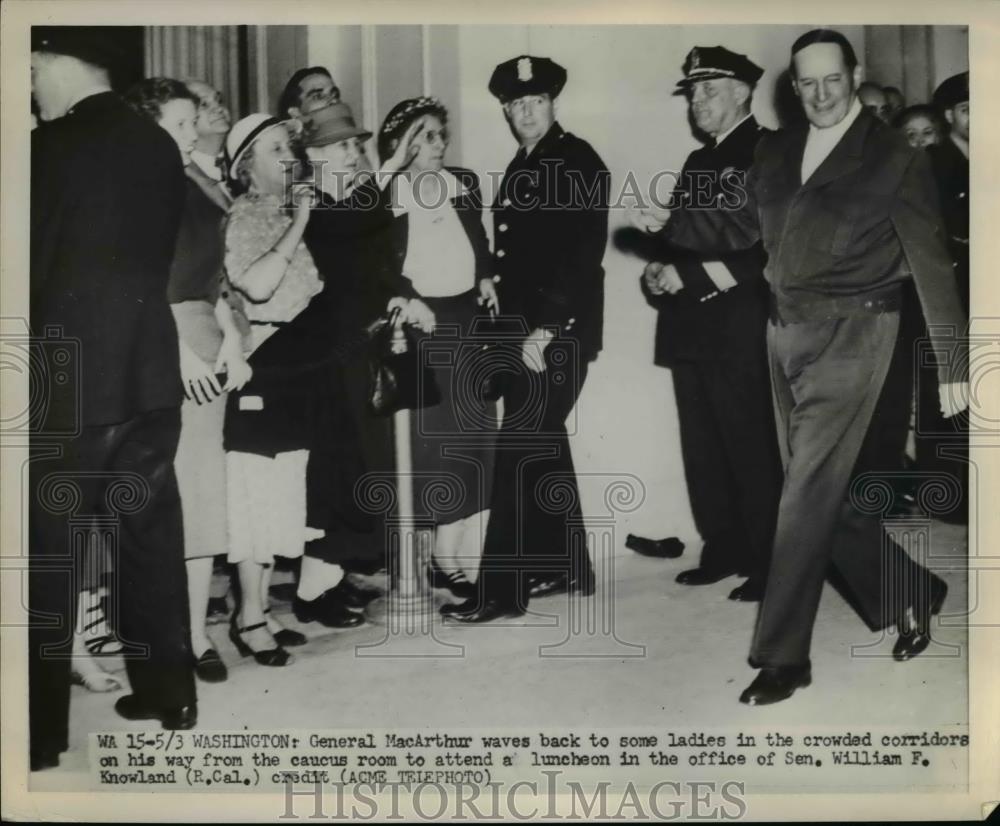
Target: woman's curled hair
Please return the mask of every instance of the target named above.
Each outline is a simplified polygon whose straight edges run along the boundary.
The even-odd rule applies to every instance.
[[[159,121],[162,114],[162,106],[174,99],[183,99],[190,100],[197,106],[199,102],[198,98],[191,92],[185,84],[175,79],[162,77],[154,77],[142,80],[132,86],[125,95],[125,100],[135,111],[155,121]]]

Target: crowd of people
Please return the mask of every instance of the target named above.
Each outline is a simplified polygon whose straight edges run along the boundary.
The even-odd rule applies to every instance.
[[[521,55],[497,66],[488,84],[519,147],[495,195],[493,251],[484,230],[479,180],[471,170],[446,165],[450,118],[443,102],[427,95],[401,101],[388,112],[376,135],[378,168],[365,150],[372,133],[357,124],[328,69],[308,66],[291,75],[275,113],[253,113],[233,123],[219,92],[202,79],[147,78],[118,97],[107,80],[116,44],[87,27],[35,27],[32,34],[32,85],[39,121],[32,140],[31,315],[34,330],[57,326],[80,343],[80,387],[48,389],[46,416],[32,435],[31,610],[58,619],[31,629],[31,768],[53,767],[68,746],[69,685],[75,673],[95,691],[114,688],[75,643],[76,591],[96,592],[95,576],[70,588],[53,571],[79,568],[68,539],[70,516],[114,512],[118,542],[95,566],[114,578],[106,611],[133,690],[114,706],[121,716],[183,730],[197,723],[196,681],[224,682],[229,669],[207,633],[215,562],[221,554],[236,571],[229,636],[238,653],[265,667],[285,667],[308,638],[271,610],[275,559],[300,560],[291,609],[298,623],[348,629],[365,623],[364,608],[379,593],[360,576],[386,569],[387,517],[364,502],[364,482],[395,474],[391,420],[371,404],[381,333],[396,328],[423,355],[415,368],[434,390],[411,405],[415,520],[435,533],[429,580],[457,598],[440,609],[447,622],[478,623],[524,613],[532,596],[594,593],[594,582],[565,422],[603,345],[604,255],[608,237],[609,172],[590,144],[560,127],[552,104],[567,81],[566,70],[549,58]],[[918,654],[929,641],[928,615],[941,607],[943,582],[895,548],[913,586],[888,608],[879,590],[878,526],[842,506],[896,348],[904,282],[915,281],[919,321],[961,323],[956,275],[968,305],[968,224],[949,223],[950,249],[965,244],[964,272],[935,237],[938,206],[929,164],[909,148],[934,143],[968,157],[968,79],[948,81],[932,107],[903,107],[899,94],[862,84],[852,49],[838,33],[819,29],[792,46],[793,81],[811,127],[769,135],[749,114],[761,67],[721,46],[691,50],[680,83],[706,147],[690,156],[685,170],[749,171],[749,200],[738,209],[685,210],[683,186],[673,212],[645,210],[638,221],[656,243],[643,283],[660,314],[656,362],[672,368],[692,510],[705,545],[700,565],[679,580],[697,586],[738,573],[748,577],[731,598],[763,602],[752,659],[762,672],[742,700],[776,702],[809,681],[808,646],[820,590],[830,558],[868,599],[866,620],[900,628],[899,660]],[[784,224],[799,188],[816,192],[812,220]],[[845,141],[878,156],[850,169],[832,170]],[[75,513],[53,506],[56,478],[79,488]],[[131,479],[140,508],[119,507],[109,491],[121,478]],[[548,210],[535,191],[575,193],[587,200]],[[487,525],[478,575],[461,554]],[[852,224],[841,226],[825,198],[849,200]],[[840,536],[872,545],[871,554],[841,547]],[[644,540],[646,553],[665,555],[674,544]],[[888,129],[892,106],[905,141]],[[802,172],[780,177],[797,156]],[[942,386],[961,384],[942,367]],[[954,157],[945,184],[959,180]]]

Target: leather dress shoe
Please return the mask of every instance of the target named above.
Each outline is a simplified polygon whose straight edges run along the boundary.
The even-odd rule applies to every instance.
[[[657,558],[676,558],[681,556],[685,546],[678,538],[672,537],[656,540],[637,536],[629,533],[625,543],[626,547],[642,555]]]
[[[32,750],[30,754],[30,771],[34,772],[52,768],[58,767],[60,762],[60,755],[61,751],[57,749],[41,749],[39,750]]]
[[[228,671],[218,652],[213,648],[209,648],[196,660],[194,669],[196,676],[204,682],[215,683],[222,682],[226,680],[228,676]]]
[[[523,609],[503,604],[493,600],[487,600],[483,602],[476,600],[469,600],[463,603],[443,605],[440,612],[447,621],[469,624],[483,623],[505,617],[516,617],[524,614]]]
[[[684,571],[677,575],[675,581],[680,584],[695,586],[712,584],[720,581],[733,575],[735,572],[731,570],[724,570],[699,567]]]
[[[931,643],[930,628],[930,617],[939,614],[948,590],[947,585],[942,579],[932,574],[929,598],[911,607],[913,616],[912,623],[909,616],[905,615],[897,621],[898,638],[893,650],[893,658],[897,661],[902,662],[912,659],[924,651]]]
[[[595,589],[593,575],[582,580],[570,577],[564,573],[548,577],[537,579],[531,582],[529,589],[529,596],[534,598],[563,593],[580,593],[585,596],[593,595]]]
[[[344,577],[329,593],[349,609],[361,610],[381,594],[379,590],[368,588],[360,588]]]
[[[314,600],[304,600],[296,596],[293,602],[293,612],[298,621],[305,623],[316,621],[327,627],[342,628],[347,628],[359,626],[365,622],[363,615],[352,610],[344,603],[334,588],[326,591]]]
[[[728,599],[740,602],[758,602],[763,599],[764,591],[764,582],[751,578],[745,582],[738,586],[730,592]]]
[[[197,707],[195,702],[185,706],[166,708],[158,708],[147,705],[135,695],[122,696],[115,704],[115,710],[123,718],[129,720],[159,720],[163,729],[172,730],[187,730],[193,728],[197,722]]]
[[[762,668],[750,686],[742,692],[739,702],[750,705],[767,705],[782,701],[792,696],[796,689],[810,685],[811,681],[811,665],[807,663],[803,665],[768,667]]]

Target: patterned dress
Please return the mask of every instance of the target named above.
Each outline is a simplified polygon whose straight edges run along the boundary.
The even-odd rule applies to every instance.
[[[305,543],[316,535],[306,527],[306,485],[307,449],[279,452],[273,457],[237,451],[227,451],[229,526],[229,562],[251,560],[270,565],[275,555],[294,558],[302,555]],[[232,205],[226,235],[226,267],[230,281],[237,290],[242,290],[249,267],[278,242],[292,224],[292,216],[275,196],[249,193],[236,199]],[[252,326],[252,349],[256,349],[283,324],[295,318],[322,289],[322,281],[305,243],[299,242],[283,278],[270,298],[262,302],[247,301],[245,310]]]

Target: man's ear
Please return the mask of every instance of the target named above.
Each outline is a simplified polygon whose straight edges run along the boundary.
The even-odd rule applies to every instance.
[[[944,116],[950,127],[954,125],[954,112],[953,108],[949,108],[944,110]]]
[[[290,106],[287,111],[288,115],[292,118],[301,120],[302,116],[300,108],[294,106]]]
[[[789,75],[789,80],[796,97],[801,98],[798,83],[794,76]]]
[[[855,92],[864,80],[864,72],[861,66],[859,65],[853,69],[852,73],[853,83]]]

